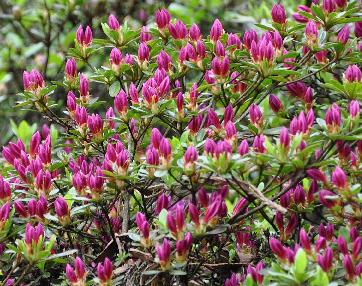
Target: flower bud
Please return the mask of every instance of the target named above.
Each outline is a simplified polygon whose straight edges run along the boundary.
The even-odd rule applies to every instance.
[[[287,251],[286,249],[278,239],[272,237],[269,241],[269,245],[272,251],[276,256],[283,261],[287,259]]]
[[[269,97],[269,105],[272,110],[276,113],[277,113],[281,110],[284,109],[283,105],[279,98],[276,95],[272,94]]]
[[[331,248],[329,246],[325,251],[324,255],[318,255],[317,258],[317,262],[323,270],[324,272],[328,272],[332,268],[333,264],[333,252]]]
[[[142,42],[139,47],[138,50],[138,59],[142,64],[144,61],[148,61],[150,56],[150,50],[148,46],[145,42]]]
[[[347,25],[345,25],[340,31],[337,36],[338,41],[343,44],[346,44],[349,38],[350,32],[349,26]]]
[[[344,171],[338,166],[337,166],[333,172],[332,175],[332,181],[335,186],[340,189],[344,189],[348,186],[347,177]]]
[[[223,32],[223,27],[219,19],[215,19],[210,31],[210,39],[215,42],[220,38]]]
[[[80,25],[76,33],[76,39],[79,45],[85,47],[91,45],[93,37],[91,28],[88,25],[84,31],[82,25]]]
[[[272,8],[271,13],[272,18],[274,22],[281,24],[285,24],[287,20],[286,17],[286,13],[284,8],[283,5],[279,4],[275,4]]]
[[[164,29],[169,23],[171,19],[171,17],[168,11],[164,8],[161,9],[156,11],[155,18],[156,23],[159,29]]]
[[[109,14],[108,21],[108,25],[110,29],[114,30],[118,30],[120,29],[120,25],[116,17],[112,14],[110,16]]]
[[[159,261],[161,268],[164,271],[169,269],[171,265],[170,264],[171,248],[169,242],[166,238],[164,238],[163,243],[160,245],[156,247],[156,251]]]
[[[102,263],[98,263],[97,268],[97,275],[100,281],[105,285],[111,285],[112,283],[113,269],[113,265],[111,261],[110,261],[108,257],[106,257],[103,264]]]
[[[192,40],[196,41],[200,39],[201,37],[201,33],[200,29],[198,25],[194,23],[195,24],[192,24],[189,31],[189,35]]]
[[[168,29],[171,36],[175,39],[184,39],[187,37],[188,31],[186,26],[181,20],[177,20],[175,24],[169,23],[168,25]]]
[[[350,82],[361,82],[362,80],[362,73],[358,66],[356,65],[350,65],[346,70],[343,75],[345,81]]]
[[[77,76],[77,67],[76,60],[73,58],[69,58],[66,63],[65,66],[65,71],[66,77],[68,80],[72,80],[73,79]]]

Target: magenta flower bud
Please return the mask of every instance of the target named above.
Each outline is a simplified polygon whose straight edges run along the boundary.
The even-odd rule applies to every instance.
[[[10,199],[11,197],[11,192],[10,185],[6,180],[5,182],[2,176],[0,176],[0,200],[4,200],[5,201]]]
[[[285,127],[283,127],[280,132],[280,138],[279,136],[281,146],[283,146],[285,148],[289,148],[290,142],[290,137],[288,129]]]
[[[139,96],[138,91],[135,85],[133,84],[135,83],[131,83],[129,87],[129,93],[131,100],[133,104],[138,104],[139,102]]]
[[[106,113],[106,120],[108,128],[113,129],[115,129],[116,125],[114,120],[115,116],[114,111],[112,107],[109,107]]]
[[[358,22],[356,22],[355,25],[355,30],[354,28],[355,35],[357,38],[361,38],[362,36],[362,21]]]
[[[44,230],[42,225],[40,224],[39,224],[35,227],[33,227],[29,222],[26,226],[25,235],[25,243],[31,246],[33,241],[36,245],[41,237],[44,237]]]
[[[269,105],[272,110],[276,113],[277,113],[282,109],[284,108],[282,103],[278,97],[276,95],[272,94],[269,97]]]
[[[50,190],[52,181],[51,176],[52,175],[48,172],[50,171],[45,171],[41,170],[38,174],[35,179],[35,185],[38,190],[44,192],[44,193],[48,193]]]
[[[143,26],[141,29],[140,38],[140,42],[142,43],[147,42],[151,40],[152,40],[152,36],[147,26]]]
[[[30,72],[24,71],[23,74],[23,86],[25,91],[36,91],[40,89],[45,86],[45,82],[43,77],[41,73],[37,70],[34,69]]]
[[[80,25],[76,33],[76,39],[79,45],[86,47],[90,45],[91,45],[93,37],[91,28],[88,25],[85,30],[84,32],[82,25]]]
[[[79,86],[80,95],[83,97],[87,97],[89,94],[89,83],[86,77],[82,74],[80,76],[80,88]]]
[[[199,115],[192,117],[188,125],[188,127],[192,135],[194,135],[200,130],[203,119],[202,115],[200,113]]]
[[[168,29],[171,36],[175,39],[184,39],[187,37],[188,31],[186,26],[181,20],[177,20],[175,24],[174,25],[171,23],[168,24]]]
[[[343,262],[343,266],[349,278],[349,279],[353,279],[353,278],[355,275],[355,268],[352,260],[350,256],[348,255],[344,255]]]
[[[352,227],[350,230],[349,234],[350,238],[350,239],[353,243],[359,236],[359,233],[356,227]]]
[[[86,125],[87,123],[88,118],[88,114],[86,109],[87,108],[76,105],[75,116],[75,120],[78,126],[82,127]]]
[[[231,140],[231,145],[233,141],[235,138],[236,140],[237,130],[234,123],[231,121],[229,121],[226,125],[225,127],[226,139]]]
[[[199,202],[202,206],[202,207],[206,208],[209,204],[209,196],[203,187],[202,187],[198,190],[197,195],[197,197]]]
[[[198,158],[198,153],[196,148],[192,146],[189,146],[186,151],[184,155],[184,159],[185,165],[192,163],[194,163]]]
[[[263,116],[261,111],[258,105],[257,105],[253,103],[249,108],[249,112],[250,118],[251,123],[257,125],[261,126],[263,123]]]
[[[107,257],[106,257],[103,264],[102,263],[98,263],[97,268],[97,275],[100,281],[104,283],[108,283],[106,285],[110,283],[111,283],[112,278],[113,274],[113,265],[109,258]]]
[[[304,250],[309,253],[311,251],[311,247],[310,242],[308,236],[308,235],[304,229],[303,228],[300,230],[299,237],[300,243]]]
[[[176,225],[178,231],[182,231],[184,227],[185,221],[185,214],[183,202],[182,204],[181,202],[176,205],[175,215]]]
[[[46,198],[43,196],[41,196],[37,203],[36,208],[36,213],[40,218],[44,218],[44,215],[47,213],[48,209],[48,204]]]
[[[27,217],[28,215],[27,211],[23,203],[17,200],[15,201],[14,202],[14,207],[17,213],[22,217]]]
[[[126,93],[122,90],[116,95],[116,96],[114,100],[114,105],[117,110],[120,114],[125,115],[127,112],[128,106],[128,102]]]
[[[233,108],[231,104],[230,104],[225,108],[224,115],[224,126],[230,121],[232,121],[234,116]]]
[[[223,32],[223,27],[219,19],[215,19],[210,31],[210,39],[215,42],[220,38]]]
[[[73,58],[69,58],[66,63],[65,66],[65,72],[67,79],[74,79],[77,75],[77,67],[76,60]]]
[[[351,118],[355,120],[355,119],[359,118],[360,114],[360,109],[359,102],[357,100],[353,100],[349,103],[348,108],[348,110],[351,117]]]
[[[228,36],[227,42],[227,46],[236,46],[231,49],[233,50],[242,48],[241,47],[241,42],[240,38],[235,34],[231,33]]]
[[[215,111],[211,108],[208,111],[208,124],[209,126],[213,125],[214,126],[218,129],[222,128],[221,127],[220,121]]]
[[[151,142],[154,148],[159,149],[159,145],[162,139],[163,139],[163,135],[161,133],[157,128],[153,128],[151,132]]]
[[[190,28],[189,33],[190,38],[195,41],[198,41],[201,37],[201,33],[200,29],[198,25],[194,23]]]
[[[93,114],[90,116],[88,116],[87,124],[90,131],[95,135],[99,134],[102,132],[103,128],[103,123],[102,118],[98,115],[100,114]]]
[[[348,25],[345,25],[339,32],[337,36],[338,41],[343,44],[346,44],[349,38],[350,34],[350,30]]]
[[[279,4],[275,4],[272,8],[271,15],[274,22],[281,24],[285,24],[287,20],[286,17],[286,13],[283,5]]]
[[[218,157],[219,159],[220,155],[230,156],[232,152],[232,146],[225,140],[221,141],[220,141],[217,143],[215,153],[217,159]]]
[[[329,209],[334,207],[337,203],[333,197],[335,196],[335,194],[327,190],[322,190],[318,192],[320,202],[326,207],[329,208]]]
[[[217,42],[216,40],[215,51],[215,55],[218,57],[224,57],[225,55],[225,49],[222,43],[220,43],[222,42],[218,40]]]
[[[4,222],[8,219],[10,211],[10,203],[9,202],[5,203],[5,204],[1,206],[0,211],[0,223],[3,222]]]
[[[255,151],[261,153],[265,153],[266,149],[264,145],[265,140],[265,136],[261,134],[254,137],[253,147]]]
[[[278,258],[282,260],[286,260],[287,258],[287,251],[286,249],[278,239],[272,237],[269,241],[269,245],[272,251]]]
[[[323,0],[322,5],[323,9],[326,14],[334,12],[336,9],[336,5],[334,0]]]
[[[191,202],[189,204],[189,208],[188,210],[190,217],[193,223],[194,222],[197,227],[200,223],[200,213],[197,207]]]
[[[344,189],[348,186],[347,177],[344,171],[338,166],[337,166],[333,172],[332,175],[332,181],[335,186],[340,189]]]
[[[165,237],[162,244],[156,247],[156,252],[159,259],[162,270],[167,270],[170,268],[170,264],[171,248],[169,242]]]
[[[171,19],[171,17],[168,11],[164,8],[161,9],[156,11],[155,18],[156,23],[159,29],[164,29],[169,23]]]
[[[171,67],[172,60],[169,54],[163,50],[158,54],[157,59],[158,68],[161,69],[165,69],[163,70],[168,71]]]
[[[295,189],[293,194],[294,200],[296,204],[304,204],[306,199],[304,188],[300,185],[298,184]]]
[[[350,65],[346,70],[343,75],[345,80],[348,82],[361,82],[362,80],[362,73],[360,69],[357,65]]]
[[[348,254],[348,249],[347,242],[344,237],[340,235],[339,237],[338,235],[337,246],[338,244],[338,249],[341,253],[345,255]]]
[[[116,17],[112,14],[108,17],[108,25],[110,29],[115,30],[119,30],[120,26],[120,25]]]
[[[30,216],[34,216],[36,215],[37,201],[35,199],[31,199],[28,203],[28,211]]]
[[[340,8],[344,8],[347,2],[347,0],[334,0],[335,4]]]
[[[326,181],[326,177],[325,175],[321,170],[317,169],[310,169],[306,171],[309,177],[313,179],[313,180],[320,181],[325,183]]]
[[[285,231],[285,233],[287,237],[290,237],[292,233],[294,233],[295,230],[298,224],[298,219],[296,214],[294,212],[290,217],[286,228]]]
[[[159,165],[160,161],[159,160],[159,155],[157,149],[153,148],[155,147],[151,147],[147,149],[146,154],[146,160],[147,164],[154,165]]]
[[[39,147],[41,140],[41,136],[39,131],[38,131],[34,133],[30,141],[30,145],[29,150],[30,155],[33,157],[36,155],[37,155]]]
[[[360,255],[361,255],[362,247],[362,239],[361,237],[357,237],[354,241],[353,243],[352,252],[353,259],[357,261]]]
[[[248,154],[249,150],[249,146],[247,141],[248,140],[244,139],[239,146],[238,151],[238,153],[242,156],[246,154]]]
[[[230,278],[226,279],[225,282],[224,286],[240,286],[242,282],[242,280],[240,276],[240,275],[233,273]]]
[[[77,275],[76,274],[73,268],[70,264],[67,264],[66,267],[66,274],[67,278],[70,283],[77,283],[78,281]]]
[[[148,46],[145,42],[142,42],[139,47],[138,50],[138,58],[141,63],[142,63],[147,60],[148,62],[150,55],[150,50]]]
[[[118,48],[114,48],[111,50],[110,57],[110,63],[115,66],[119,66],[121,64],[122,60],[122,54],[119,50]]]
[[[217,196],[211,204],[207,207],[203,220],[204,223],[206,224],[215,218],[218,214],[220,210],[222,200],[220,196]]]
[[[73,92],[71,91],[69,91],[67,95],[67,107],[69,111],[70,112],[74,112],[76,109],[76,98]]]
[[[76,274],[78,278],[82,279],[84,278],[86,274],[84,262],[78,257],[76,257],[74,265],[75,267]]]
[[[243,198],[239,200],[235,205],[233,209],[233,212],[232,213],[234,216],[238,214],[242,211],[246,210],[249,203],[248,202],[245,198]]]
[[[212,141],[214,140],[207,138],[209,139],[206,139],[204,146],[204,151],[207,155],[211,155],[215,153],[216,149],[216,145],[215,141]]]
[[[305,28],[305,33],[307,37],[313,40],[317,39],[318,35],[318,29],[317,24],[313,21],[310,20],[307,24]]]
[[[256,31],[254,30],[249,30],[244,33],[243,40],[243,44],[249,51],[251,48],[252,41],[253,42],[258,43],[258,36]]]
[[[55,200],[54,204],[55,210],[55,211],[58,217],[61,218],[65,216],[69,215],[69,210],[68,205],[64,198],[60,196]]]
[[[318,255],[317,258],[317,262],[323,270],[324,272],[328,272],[332,267],[333,263],[333,252],[331,248],[329,246],[325,251],[324,255]]]
[[[173,213],[172,212],[168,212],[167,214],[166,221],[168,229],[176,236],[177,236],[177,232],[178,232],[176,224],[176,220]]]
[[[156,207],[155,210],[156,214],[158,214],[164,209],[168,209],[170,207],[171,203],[171,196],[166,195],[166,194],[163,193],[159,195],[156,203]]]
[[[160,155],[164,157],[166,160],[170,159],[172,150],[171,148],[171,144],[170,144],[168,139],[163,137],[159,144],[159,149]]]

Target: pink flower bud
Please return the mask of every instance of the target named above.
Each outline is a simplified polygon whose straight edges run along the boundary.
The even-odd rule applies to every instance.
[[[252,42],[258,43],[258,36],[256,31],[254,30],[249,30],[244,33],[243,39],[243,43],[245,47],[249,50],[251,49]]]
[[[225,49],[222,43],[220,43],[222,42],[218,40],[217,42],[216,40],[215,51],[215,55],[218,57],[224,57],[225,55]]]
[[[200,204],[205,208],[209,205],[209,196],[203,187],[202,187],[198,190],[197,195],[197,197]]]
[[[289,132],[287,128],[283,127],[280,132],[280,142],[281,146],[283,146],[285,148],[289,148],[290,142],[290,137]]]
[[[171,146],[168,139],[166,138],[162,138],[159,144],[159,149],[160,155],[166,159],[167,160],[169,160],[171,156],[171,152],[172,152]]]
[[[318,255],[317,258],[317,262],[323,270],[324,272],[328,272],[332,267],[333,263],[333,252],[331,248],[329,246],[325,251],[324,255]]]
[[[334,207],[337,203],[333,197],[335,196],[335,194],[327,190],[322,190],[318,192],[320,202],[326,207],[329,208],[329,209]]]
[[[192,40],[196,41],[200,39],[201,37],[201,33],[200,29],[198,25],[194,23],[195,24],[192,24],[189,31],[189,35]]]
[[[103,128],[103,123],[102,118],[98,115],[100,114],[93,114],[89,116],[88,117],[87,124],[90,131],[95,135],[99,134],[102,132]]]
[[[118,48],[114,48],[111,50],[110,57],[110,63],[115,66],[119,66],[121,64],[122,60],[122,54],[119,50]]]
[[[73,58],[69,58],[66,63],[65,66],[65,72],[67,79],[72,79],[76,77],[77,75],[77,67],[76,60]]]
[[[346,70],[343,75],[345,80],[348,82],[361,82],[362,80],[362,73],[360,69],[357,65],[350,65]]]
[[[359,102],[357,100],[353,100],[349,103],[348,108],[348,110],[350,115],[352,119],[356,119],[359,118],[360,114],[360,109]]]
[[[82,25],[80,25],[76,33],[76,39],[79,45],[86,47],[90,45],[91,45],[93,37],[91,28],[88,25],[85,30],[84,32]]]
[[[265,136],[261,134],[254,137],[253,147],[255,151],[261,153],[265,153],[266,149],[264,145],[265,140]]]
[[[357,261],[360,256],[361,256],[362,246],[362,239],[361,237],[357,237],[353,242],[352,253],[353,259]]]
[[[159,147],[160,143],[163,138],[162,134],[161,133],[157,128],[153,128],[151,132],[151,142],[154,148],[159,149]]]
[[[120,114],[125,115],[127,112],[128,106],[128,102],[126,93],[122,90],[116,95],[116,96],[114,100],[114,105],[117,110]]]
[[[169,54],[163,50],[158,54],[157,59],[158,68],[166,70],[166,71],[170,70],[172,62],[172,60]]]
[[[287,251],[286,249],[278,239],[272,237],[269,241],[269,245],[272,251],[278,258],[282,260],[286,260],[287,258]]]
[[[161,9],[156,11],[155,18],[156,23],[159,29],[164,29],[169,23],[171,19],[171,17],[168,11],[164,8]]]
[[[346,44],[349,38],[350,34],[350,30],[348,25],[345,25],[339,32],[337,36],[338,41],[343,44]]]
[[[355,35],[357,38],[361,38],[362,36],[362,21],[358,22],[356,22],[355,25],[355,30],[354,28]]]
[[[310,169],[306,171],[309,177],[317,181],[326,182],[326,177],[325,175],[321,170],[317,169]]]
[[[338,249],[341,253],[345,255],[348,254],[348,247],[347,242],[344,237],[340,235],[339,237],[338,235],[337,246],[338,244]]]
[[[304,229],[302,228],[300,231],[299,237],[301,246],[302,246],[305,251],[309,253],[311,251],[311,247],[310,242],[308,236],[308,235]]]
[[[332,181],[335,186],[340,189],[344,189],[348,186],[347,177],[344,171],[338,166],[337,166],[333,172],[332,175]]]
[[[58,217],[61,218],[69,215],[69,210],[68,205],[64,198],[59,196],[55,201],[54,203],[55,211]]]
[[[348,255],[344,255],[343,262],[343,266],[346,271],[347,275],[350,278],[348,279],[353,279],[353,278],[355,275],[355,268],[352,260],[350,256]]]
[[[249,151],[249,147],[248,143],[246,139],[244,139],[239,146],[238,151],[238,153],[242,156],[248,153]]]
[[[87,97],[89,94],[89,83],[86,77],[82,74],[80,76],[80,88],[79,86],[80,95],[83,97]]]
[[[215,42],[220,38],[223,32],[223,27],[219,19],[215,19],[210,31],[210,39]]]
[[[222,200],[220,196],[217,196],[211,204],[207,207],[203,220],[204,223],[206,224],[211,221],[211,220],[217,216],[221,206],[221,200]]]
[[[152,36],[147,26],[143,26],[141,29],[140,37],[140,41],[141,43],[150,41],[151,39],[152,41]]]
[[[187,37],[188,31],[186,26],[181,20],[177,20],[175,24],[169,23],[168,25],[168,29],[171,36],[175,39],[184,39]]]
[[[75,120],[78,126],[82,127],[86,125],[87,123],[88,118],[88,114],[86,109],[87,108],[76,105],[75,116]]]
[[[211,108],[208,111],[208,124],[209,126],[213,125],[214,126],[218,129],[222,128],[221,127],[220,121],[215,111]]]
[[[141,63],[142,63],[147,60],[148,62],[150,55],[150,50],[148,46],[145,42],[142,42],[139,47],[138,52],[138,58]]]
[[[69,111],[70,112],[74,112],[76,109],[76,98],[73,92],[71,91],[69,91],[67,95],[67,107]]]
[[[315,22],[311,20],[309,20],[305,28],[305,32],[307,39],[308,37],[311,41],[315,42],[318,36],[318,28]]]
[[[164,209],[168,209],[170,207],[171,203],[171,196],[166,195],[166,194],[163,193],[159,195],[156,203],[156,207],[155,210],[156,214],[158,214]]]
[[[190,202],[189,205],[189,209],[188,209],[191,220],[198,226],[200,223],[200,219],[199,221],[200,214],[198,209],[194,204]]]
[[[242,48],[241,47],[241,42],[240,38],[235,34],[231,33],[228,35],[227,46],[236,46],[231,49],[233,50]]]
[[[336,9],[336,5],[334,0],[323,0],[322,5],[323,9],[326,14],[334,12]]]
[[[184,155],[184,159],[185,165],[197,161],[198,157],[198,153],[196,148],[192,146],[189,146],[186,151]]]
[[[188,125],[188,129],[189,128],[192,135],[194,135],[200,130],[202,122],[203,119],[201,114],[197,115],[199,116],[194,116],[190,121]]]
[[[171,248],[169,242],[166,238],[164,238],[163,243],[160,245],[156,247],[156,252],[159,259],[162,270],[167,270],[170,268],[170,264]]]
[[[108,25],[110,29],[115,30],[119,30],[120,26],[120,25],[116,17],[112,14],[108,17]]]
[[[281,24],[285,24],[287,20],[286,17],[286,13],[284,8],[283,5],[279,4],[275,4],[272,8],[271,13],[272,18],[274,22]]]
[[[276,113],[277,113],[282,109],[284,108],[282,103],[278,97],[276,95],[272,94],[269,97],[269,105],[272,110]]]
[[[108,257],[106,257],[103,264],[102,263],[98,263],[97,268],[97,275],[100,281],[107,284],[111,283],[112,278],[113,274],[113,265],[111,261],[110,261]]]
[[[67,264],[66,267],[66,275],[68,280],[71,284],[79,282],[78,281],[78,279],[76,274],[73,268],[70,264]]]

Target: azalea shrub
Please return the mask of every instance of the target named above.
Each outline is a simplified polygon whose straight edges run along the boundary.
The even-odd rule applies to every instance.
[[[23,72],[23,87],[17,107],[36,110],[49,123],[36,130],[36,125],[21,124],[13,128],[19,138],[3,147],[0,184],[0,255],[2,285],[227,285],[362,285],[362,197],[361,193],[362,131],[360,121],[362,28],[360,3],[341,0],[326,0],[301,7],[289,16],[281,4],[275,4],[271,11],[272,21],[240,34],[225,31],[221,22],[216,18],[208,34],[201,34],[198,24],[186,25],[179,19],[173,19],[164,7],[155,13],[154,22],[136,31],[112,14],[101,26],[104,34],[96,38],[92,27],[80,24],[65,62],[64,76],[62,81],[46,81],[40,71],[34,69]],[[55,91],[63,94],[63,99],[54,98]]]

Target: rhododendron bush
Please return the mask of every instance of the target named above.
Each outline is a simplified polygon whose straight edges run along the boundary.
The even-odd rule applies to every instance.
[[[102,26],[104,34],[96,38],[89,26],[79,25],[74,44],[65,60],[64,81],[46,82],[38,70],[24,71],[20,107],[37,110],[49,123],[37,131],[24,124],[15,129],[19,139],[3,147],[0,186],[0,240],[2,285],[205,285],[362,285],[362,198],[361,194],[362,130],[360,123],[360,102],[362,98],[362,75],[361,70],[362,28],[360,3],[341,0],[325,0],[310,7],[300,6],[290,18],[281,4],[275,4],[271,12],[272,22],[241,34],[224,31],[222,23],[216,18],[208,34],[201,34],[198,24],[187,26],[179,19],[172,19],[167,9],[157,10],[153,23],[135,31],[112,14]],[[55,90],[64,94],[62,101],[54,101],[53,94]],[[110,56],[102,63],[104,53]]]

